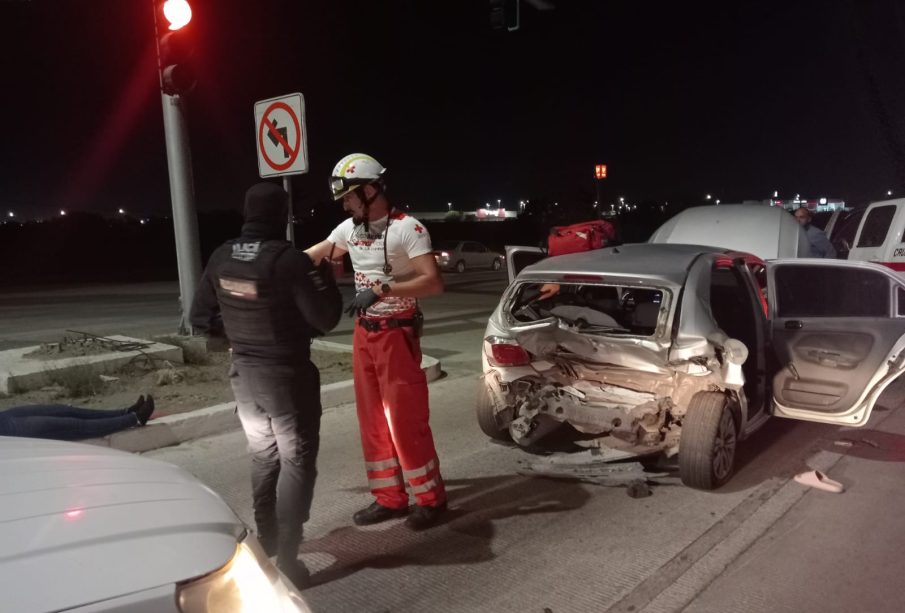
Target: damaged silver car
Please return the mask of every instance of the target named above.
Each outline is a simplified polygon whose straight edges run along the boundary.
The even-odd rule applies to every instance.
[[[686,485],[711,490],[727,482],[733,471],[737,442],[750,436],[772,415],[853,426],[866,424],[878,395],[905,367],[905,285],[891,270],[873,264],[835,260],[790,259],[764,262],[755,256],[711,247],[640,243],[545,259],[523,269],[509,286],[488,323],[482,350],[483,372],[477,404],[477,421],[488,437],[511,440],[525,447],[542,447],[549,438],[563,438],[580,447],[597,448],[608,459],[678,455],[679,474]],[[510,279],[521,267],[520,257],[542,258],[540,249],[508,248]]]

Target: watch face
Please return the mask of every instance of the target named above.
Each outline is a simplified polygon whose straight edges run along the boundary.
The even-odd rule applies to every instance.
[[[381,285],[381,294],[385,294],[389,293],[390,289],[391,289],[389,284],[385,283]]]

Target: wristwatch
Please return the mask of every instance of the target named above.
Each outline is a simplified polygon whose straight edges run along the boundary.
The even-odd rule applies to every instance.
[[[380,291],[380,295],[382,296],[386,296],[390,293],[391,289],[391,286],[387,283],[383,283],[381,286]]]

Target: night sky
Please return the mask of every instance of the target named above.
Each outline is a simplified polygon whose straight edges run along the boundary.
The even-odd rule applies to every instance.
[[[708,192],[726,202],[766,198],[778,189],[781,197],[842,197],[852,201],[880,198],[888,188],[905,195],[905,4],[894,0],[761,1],[720,3],[550,0],[556,9],[540,12],[523,0],[521,30],[511,33],[491,31],[487,0],[331,2],[275,0],[191,0],[199,82],[188,101],[197,208],[202,211],[240,208],[244,191],[257,180],[253,107],[255,101],[301,90],[306,99],[311,173],[293,179],[298,201],[327,200],[327,177],[336,160],[353,150],[371,153],[387,166],[391,199],[415,209],[471,208],[498,198],[511,205],[521,198],[578,199],[594,193],[594,163],[610,166],[603,195],[638,200],[701,199]],[[167,214],[170,203],[156,67],[152,0],[7,0],[0,3],[4,31],[2,60],[4,129],[0,144],[0,212],[13,209],[21,219],[61,208],[108,212],[121,206],[138,215]]]

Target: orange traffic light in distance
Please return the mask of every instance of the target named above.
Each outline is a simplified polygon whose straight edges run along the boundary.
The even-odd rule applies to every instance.
[[[595,177],[598,179],[605,179],[607,176],[607,166],[604,164],[599,164],[595,166]]]
[[[191,21],[192,13],[191,7],[186,0],[166,0],[163,5],[163,10],[164,16],[169,23],[168,30],[177,30],[185,26]]]

